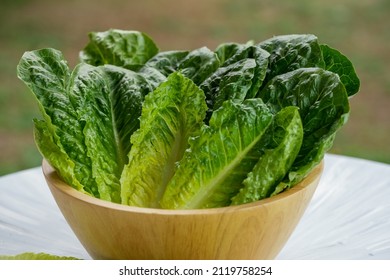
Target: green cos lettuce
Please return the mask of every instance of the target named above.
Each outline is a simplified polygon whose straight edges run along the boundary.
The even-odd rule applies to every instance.
[[[80,260],[78,259],[73,257],[65,256],[59,256],[43,253],[39,253],[25,252],[27,253],[23,253],[16,255],[8,256],[0,255],[0,260]]]
[[[251,202],[277,194],[301,181],[323,158],[332,145],[336,133],[347,121],[349,113],[349,98],[358,92],[360,83],[351,62],[342,54],[326,45],[320,44],[314,35],[294,35],[278,36],[259,43],[224,43],[213,51],[205,47],[190,51],[160,51],[152,39],[143,33],[135,31],[109,30],[90,34],[90,42],[80,53],[80,63],[71,71],[60,50],[44,49],[24,53],[17,68],[18,77],[27,85],[36,97],[43,119],[34,119],[34,133],[37,146],[42,155],[57,171],[64,181],[80,191],[108,201],[142,207],[181,209],[220,207]]]

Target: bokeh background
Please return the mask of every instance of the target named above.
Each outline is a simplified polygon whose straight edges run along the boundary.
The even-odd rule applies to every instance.
[[[41,157],[36,148],[32,134],[32,118],[40,116],[33,96],[16,76],[16,66],[24,51],[47,47],[57,48],[63,52],[72,68],[78,61],[78,52],[87,44],[89,31],[103,31],[112,28],[143,31],[150,35],[162,50],[181,49],[193,49],[203,46],[213,49],[222,42],[232,41],[244,43],[250,40],[261,41],[275,35],[298,33],[311,33],[317,35],[321,43],[325,43],[339,50],[351,59],[361,80],[361,88],[359,93],[351,99],[351,113],[349,121],[338,134],[331,153],[339,154],[390,163],[390,0],[297,0],[293,1],[285,0],[132,0],[125,1],[115,0],[105,1],[91,0],[0,0],[0,175],[40,165]]]

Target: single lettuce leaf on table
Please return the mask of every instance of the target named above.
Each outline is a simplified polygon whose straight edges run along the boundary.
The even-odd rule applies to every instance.
[[[42,154],[57,171],[66,182],[75,187],[102,199],[115,202],[120,202],[120,191],[119,178],[124,165],[127,161],[127,155],[130,149],[130,136],[139,126],[139,117],[144,96],[152,90],[152,86],[141,75],[129,70],[113,66],[105,66],[97,67],[83,63],[76,66],[71,73],[60,51],[50,49],[44,49],[38,51],[28,52],[23,56],[18,66],[18,75],[27,85],[36,97],[44,120],[35,120],[35,137],[38,147]]]
[[[8,256],[4,256],[0,255],[0,260],[80,260],[74,257],[64,256],[59,256],[43,253],[39,253],[25,252],[27,253],[23,253],[16,255]]]
[[[298,107],[290,106],[282,109],[276,114],[273,122],[266,132],[269,139],[266,143],[263,153],[254,167],[243,182],[243,186],[238,194],[232,198],[232,205],[237,205],[257,201],[261,199],[269,197],[273,193],[276,186],[285,176],[290,169],[300,149],[303,138],[303,129]]]
[[[142,110],[140,129],[133,134],[131,141],[133,145],[129,155],[129,163],[125,166],[121,177],[122,193],[122,203],[142,207],[159,207],[159,201],[169,181],[175,172],[176,162],[180,160],[188,146],[188,139],[198,133],[207,109],[204,93],[189,79],[176,71],[168,77],[167,81],[163,83],[145,98]]]
[[[168,184],[165,192],[160,203],[162,208],[179,209],[186,209],[220,207],[230,204],[230,198],[237,193],[242,182],[257,162],[260,151],[258,146],[265,132],[272,121],[273,117],[261,99],[249,99],[242,102],[236,102],[232,100],[227,101],[217,110],[213,114],[208,125],[203,125],[200,134],[190,139],[190,146],[186,151],[183,157],[179,162],[176,172]]]

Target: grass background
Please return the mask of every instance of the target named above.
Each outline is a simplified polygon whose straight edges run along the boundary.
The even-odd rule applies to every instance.
[[[361,80],[361,88],[359,93],[351,99],[351,113],[349,121],[338,134],[331,152],[351,156],[390,163],[390,131],[389,127],[390,115],[390,0],[332,0],[320,1],[308,0],[282,1],[264,0],[144,0],[140,1],[132,0],[125,1],[115,0],[104,1],[80,0],[55,1],[45,0],[0,0],[0,175],[40,165],[41,157],[35,146],[32,134],[32,118],[40,116],[34,98],[27,88],[16,76],[16,66],[24,51],[47,47],[57,48],[63,52],[72,69],[78,61],[78,53],[87,43],[89,31],[103,31],[114,28],[143,31],[150,35],[162,50],[177,49],[192,49],[204,46],[214,49],[220,43],[229,41],[244,42],[250,40],[261,41],[275,35],[297,33],[311,33],[317,35],[321,43],[325,43],[339,50],[351,59]]]

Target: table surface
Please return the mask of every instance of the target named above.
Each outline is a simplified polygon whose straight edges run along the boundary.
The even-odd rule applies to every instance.
[[[390,259],[390,165],[356,158],[327,154],[325,158],[325,168],[319,185],[305,213],[296,229],[279,255],[276,259],[337,259],[363,259],[367,260]],[[0,255],[13,255],[25,252],[42,252],[64,256],[71,256],[83,259],[91,258],[79,242],[66,222],[53,199],[44,179],[41,168],[37,167],[0,177]]]

